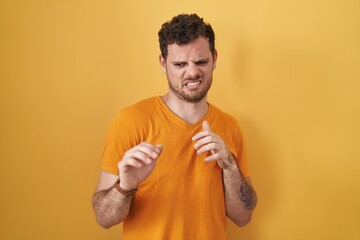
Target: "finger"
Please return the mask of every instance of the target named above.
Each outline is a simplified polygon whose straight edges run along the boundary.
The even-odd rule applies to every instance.
[[[145,142],[143,142],[136,147],[138,147],[143,151],[147,153],[149,155],[151,155],[154,150],[156,147],[152,144]]]
[[[209,143],[209,144],[202,146],[198,151],[197,149],[197,154],[199,154],[199,155],[205,152],[210,151],[211,151],[212,154],[213,154],[212,152],[215,152],[216,144],[214,143]]]
[[[203,121],[202,125],[204,130],[207,131],[211,132],[211,129],[209,124],[207,120],[206,120],[204,121]]]
[[[144,142],[140,145],[142,145],[149,148],[152,152],[153,153],[149,154],[151,156],[155,158],[156,158],[161,154],[163,147],[163,145],[162,144],[158,144],[155,146],[149,143],[145,142]],[[155,156],[154,154],[155,151]]]
[[[143,165],[140,162],[135,159],[131,158],[127,158],[129,159],[125,159],[120,162],[119,169],[121,169],[122,172],[127,172],[131,167],[138,168],[139,168]]]
[[[207,162],[211,162],[219,159],[220,155],[219,153],[216,153],[212,155],[207,157],[204,159],[206,163]]]
[[[143,151],[146,155],[147,158],[151,158],[152,159],[148,160],[150,164],[151,160],[156,160],[160,155],[162,151],[163,147],[161,144],[159,144],[155,146],[151,144],[144,142],[138,146],[137,150]]]
[[[150,164],[152,160],[152,157],[151,157],[147,154],[143,152],[139,151],[134,151],[128,156],[126,157],[129,158],[133,158],[143,162],[147,164]]]
[[[194,146],[195,149],[198,149],[203,146],[211,143],[217,142],[215,138],[212,136],[207,136],[203,138],[202,138],[195,143]]]
[[[159,144],[154,147],[152,152],[150,156],[148,156],[152,158],[152,160],[156,160],[161,154],[163,148],[161,144]]]
[[[144,141],[139,144],[138,145],[138,146],[142,145],[140,146],[146,146],[150,148],[154,147],[156,147],[152,144]]]
[[[209,131],[203,131],[198,133],[192,137],[192,140],[195,141],[202,138],[210,135],[212,133]]]
[[[125,156],[130,156],[134,152],[138,151],[142,152],[147,155],[150,156],[151,156],[154,151],[154,146],[148,143],[143,142],[143,143],[140,144],[134,147],[126,152]]]
[[[154,148],[153,150],[158,153],[162,153],[161,152],[163,148],[164,147],[160,144],[157,144]]]
[[[163,149],[163,145],[161,144],[157,144],[155,148],[154,149],[154,150],[159,156],[161,154]]]

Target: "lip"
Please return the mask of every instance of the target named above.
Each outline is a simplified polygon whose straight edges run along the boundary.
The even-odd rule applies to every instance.
[[[202,82],[201,80],[198,80],[194,81],[189,81],[185,82],[184,86],[186,87],[193,88],[194,88],[200,85]]]

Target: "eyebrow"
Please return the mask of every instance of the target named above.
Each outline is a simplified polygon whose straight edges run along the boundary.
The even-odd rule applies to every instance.
[[[196,61],[195,62],[195,63],[202,62],[208,62],[209,60],[209,58],[203,58],[205,59],[200,59]]]
[[[173,61],[171,63],[175,64],[179,64],[188,63],[185,61]]]
[[[209,60],[209,58],[205,58],[201,59],[194,61],[195,63],[204,62],[208,62]],[[170,63],[175,64],[183,64],[188,62],[186,61],[173,61]]]

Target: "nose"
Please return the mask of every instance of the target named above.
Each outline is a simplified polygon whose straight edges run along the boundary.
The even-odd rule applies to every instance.
[[[199,71],[198,67],[194,64],[190,64],[187,69],[186,72],[186,78],[195,79],[199,78]]]

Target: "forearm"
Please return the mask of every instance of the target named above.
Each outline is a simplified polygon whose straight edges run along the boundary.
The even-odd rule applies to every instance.
[[[248,183],[241,173],[236,163],[232,156],[231,163],[227,168],[223,169],[224,188],[225,194],[225,201],[227,214],[229,218],[239,226],[243,226],[250,222],[252,213],[257,201],[256,194],[253,188],[251,186],[249,181]]]
[[[105,190],[100,191],[95,193],[93,197],[93,206],[96,216],[97,221],[102,227],[106,228],[110,228],[110,227],[120,223],[125,219],[129,212],[132,196],[126,197],[119,192],[116,188],[112,187],[112,188]]]

